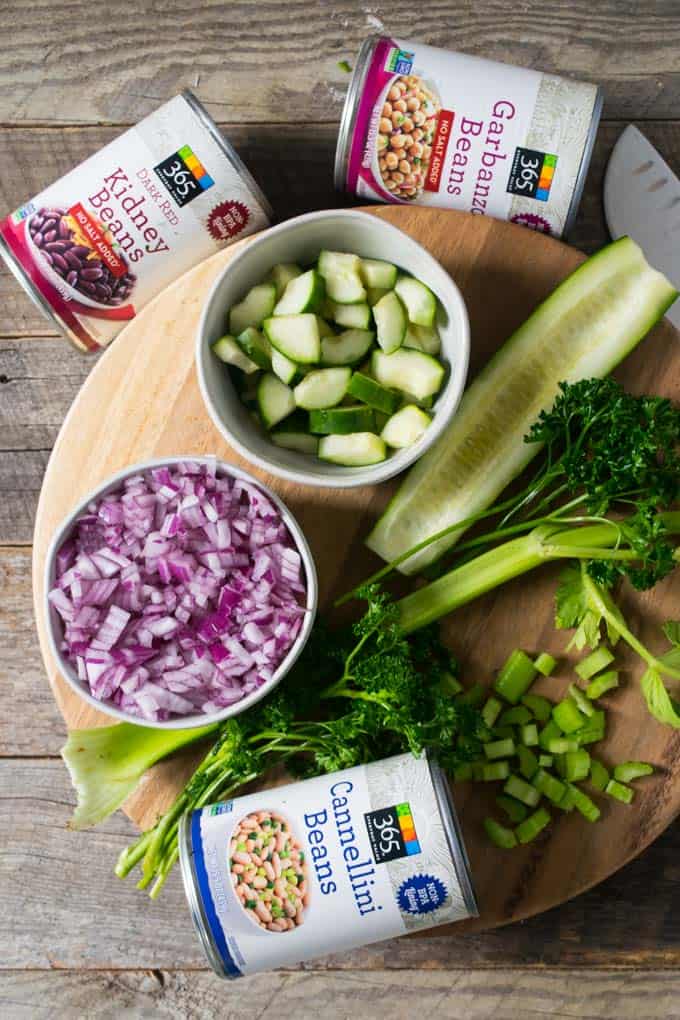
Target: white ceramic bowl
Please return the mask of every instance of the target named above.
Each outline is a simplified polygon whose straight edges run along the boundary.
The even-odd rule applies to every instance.
[[[213,422],[227,442],[242,455],[266,471],[298,483],[321,486],[348,487],[381,482],[399,473],[415,462],[444,431],[455,414],[465,386],[469,357],[469,323],[465,304],[457,286],[443,268],[421,245],[392,225],[375,216],[355,210],[319,211],[294,218],[264,232],[231,260],[214,283],[199,324],[196,349],[196,364],[202,396]],[[449,370],[447,380],[435,403],[431,425],[415,445],[396,452],[378,465],[351,468],[330,464],[304,454],[276,447],[253,421],[234,388],[224,365],[213,354],[209,346],[226,332],[227,311],[278,262],[312,263],[323,248],[351,252],[364,257],[391,261],[428,285],[440,300],[437,322],[442,342],[442,358]]]
[[[50,652],[62,675],[76,692],[93,707],[120,720],[148,727],[167,729],[181,729],[210,724],[240,714],[274,689],[294,664],[307,641],[315,619],[318,603],[318,585],[315,565],[306,539],[297,521],[279,497],[257,479],[241,469],[217,460],[217,472],[245,480],[262,490],[277,508],[292,537],[303,564],[307,588],[304,620],[299,633],[287,655],[269,681],[241,700],[212,714],[201,713],[162,721],[151,721],[129,714],[112,704],[95,698],[60,648],[63,635],[61,619],[49,601],[48,595],[55,583],[57,553],[65,541],[69,538],[77,520],[91,501],[97,500],[118,488],[126,477],[158,467],[171,466],[184,460],[203,464],[214,463],[214,458],[189,455],[179,455],[140,462],[114,475],[80,502],[56,530],[46,556],[44,587],[44,608],[48,641]]]

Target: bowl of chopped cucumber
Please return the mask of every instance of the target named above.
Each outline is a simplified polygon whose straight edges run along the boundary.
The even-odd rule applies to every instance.
[[[196,355],[199,384],[210,417],[227,442],[242,455],[269,473],[306,485],[346,487],[382,482],[409,467],[434,443],[453,419],[465,386],[469,356],[469,322],[463,298],[450,276],[423,247],[392,225],[366,212],[335,210],[305,214],[264,232],[231,260],[213,285],[198,328]]]

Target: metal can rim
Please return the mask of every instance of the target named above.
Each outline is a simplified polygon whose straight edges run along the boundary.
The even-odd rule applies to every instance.
[[[449,785],[444,773],[434,756],[428,753],[427,758],[432,783],[442,819],[447,842],[451,853],[465,905],[469,912],[468,917],[479,917],[479,910],[471,876],[469,859],[462,832]]]
[[[260,205],[267,219],[271,221],[274,215],[272,207],[261,188],[252,175],[234,147],[221,131],[212,117],[190,89],[184,89],[181,93],[182,97],[206,128],[215,142],[229,160],[236,171],[241,176]]]
[[[235,977],[227,972],[210,936],[208,923],[201,900],[197,893],[197,878],[194,867],[194,853],[191,837],[190,815],[185,813],[180,820],[178,835],[178,839],[180,866],[184,889],[193,925],[196,931],[210,965],[219,976],[234,981]]]
[[[588,135],[584,146],[571,200],[561,235],[564,239],[570,233],[575,221],[581,201],[589,168],[591,161],[603,107],[604,93],[602,86],[597,85]]]
[[[347,170],[349,151],[353,139],[358,109],[358,99],[364,86],[371,57],[378,42],[387,37],[375,32],[366,38],[360,48],[345,98],[341,116],[335,155],[334,172],[334,186],[337,191],[347,191]]]

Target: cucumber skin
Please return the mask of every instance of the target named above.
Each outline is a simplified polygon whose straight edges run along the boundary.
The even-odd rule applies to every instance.
[[[361,406],[342,408],[338,407],[325,409],[312,410],[309,414],[309,422],[310,432],[318,434],[348,434],[360,432],[373,432],[375,427],[375,420],[372,410],[365,405]]]
[[[396,412],[401,401],[401,394],[388,389],[368,376],[361,372],[355,372],[351,378],[347,394],[361,401],[374,409],[390,415]]]
[[[587,364],[582,369],[566,373],[566,381],[573,382],[583,378],[606,375],[639,343],[675,300],[678,293],[662,275],[651,269],[637,245],[627,236],[606,246],[579,266],[547,297],[494,355],[465,392],[453,422],[447,431],[411,470],[366,540],[367,546],[388,562],[431,534],[490,506],[511,480],[519,474],[540,450],[539,444],[523,444],[523,436],[541,409],[531,411],[531,420],[522,424],[522,434],[516,437],[514,450],[506,450],[499,467],[486,473],[484,491],[470,494],[468,503],[453,504],[460,493],[440,502],[448,513],[433,518],[425,534],[417,521],[419,508],[428,497],[426,489],[421,489],[421,480],[427,482],[439,473],[446,474],[447,452],[470,409],[474,423],[474,406],[488,406],[497,386],[502,386],[506,368],[512,371],[511,361],[526,347],[531,348],[531,334],[536,330],[545,332],[551,329],[550,319],[564,306],[564,311],[572,310],[578,304],[579,294],[591,294],[608,282],[616,286],[616,272],[605,273],[597,280],[599,268],[619,265],[621,271],[650,274],[649,292],[643,297],[644,313],[639,311],[635,329],[620,340],[604,364],[592,366],[593,353],[591,349],[578,360]],[[462,529],[434,543],[398,567],[401,573],[412,574],[439,558],[464,533]],[[416,522],[410,529],[406,521],[406,535],[398,536],[396,541],[389,535],[395,521],[414,502]],[[554,390],[543,405],[547,408],[551,407],[558,389],[556,379]],[[620,321],[628,323],[631,315],[621,312]]]

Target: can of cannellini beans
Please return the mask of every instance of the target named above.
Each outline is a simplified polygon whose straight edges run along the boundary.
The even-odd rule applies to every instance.
[[[0,251],[14,275],[41,310],[82,350],[95,351],[107,345],[156,294],[181,274],[221,248],[268,225],[271,214],[270,205],[237,154],[192,93],[187,90],[138,123],[0,222]]]
[[[225,978],[236,978],[478,915],[468,862],[446,779],[434,760],[407,754],[204,807],[181,820],[179,839],[181,868],[192,917],[207,956],[215,971]]]
[[[336,153],[335,182],[338,189],[369,200],[439,206],[504,219],[559,237],[570,231],[580,201],[602,107],[602,92],[597,86],[400,39],[374,35],[363,43],[346,97]]]

